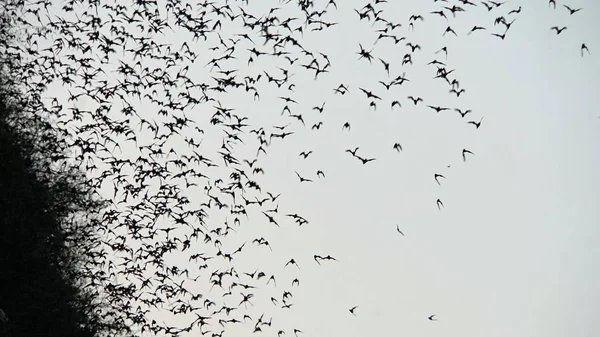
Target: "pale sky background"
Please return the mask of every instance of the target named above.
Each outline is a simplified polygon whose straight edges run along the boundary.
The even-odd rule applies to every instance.
[[[322,51],[332,60],[331,72],[320,75],[318,81],[298,66],[289,70],[296,87],[293,93],[262,81],[256,85],[261,99],[255,103],[251,94],[218,96],[224,107],[235,108],[239,116],[248,116],[252,128],[275,132],[271,125],[286,125],[296,133],[283,141],[274,141],[257,163],[266,173],[255,178],[264,192],[281,193],[279,205],[281,229],[274,226],[255,208],[224,244],[223,251],[232,251],[245,242],[244,255],[237,255],[233,263],[240,274],[258,269],[277,276],[277,287],[261,286],[248,312],[254,319],[264,312],[266,319],[273,317],[273,328],[257,335],[275,336],[280,328],[292,337],[294,327],[302,330],[305,336],[358,336],[373,335],[526,337],[600,336],[600,273],[600,195],[600,112],[596,103],[600,85],[600,26],[596,19],[600,13],[598,1],[568,1],[568,6],[584,9],[571,17],[560,1],[556,10],[550,10],[546,1],[509,1],[490,14],[480,6],[460,14],[450,24],[460,36],[441,36],[447,24],[429,12],[440,9],[433,1],[391,1],[380,5],[386,18],[393,18],[404,25],[395,32],[408,40],[395,45],[389,39],[377,42],[373,64],[357,56],[359,42],[368,50],[378,34],[354,12],[368,2],[339,0],[337,13],[331,6],[324,20],[340,23],[325,31],[306,32],[301,43],[306,49]],[[221,145],[223,133],[206,123],[214,111],[212,101],[185,113],[207,131],[202,141],[208,157],[223,165],[216,151]],[[239,77],[267,72],[280,75],[276,67],[287,65],[258,58],[250,68],[246,66],[249,43],[240,42],[239,57],[221,68],[240,69]],[[434,78],[436,67],[425,65],[434,58],[445,62],[466,93],[458,98],[448,95],[448,84]],[[281,15],[298,15],[293,3],[284,6],[275,1],[252,1],[247,10],[259,16],[274,6],[282,6]],[[389,80],[377,56],[392,62],[390,78],[405,73],[410,82],[387,91],[376,81]],[[489,34],[505,30],[492,20],[523,5],[504,41]],[[253,135],[246,135],[234,153],[238,159],[253,159],[258,145]],[[187,75],[196,79],[211,75],[205,64],[219,53],[203,53]],[[280,113],[284,103],[277,96],[290,96],[301,104],[291,104],[292,113],[302,113],[307,127]],[[270,303],[270,295],[280,299],[284,290],[293,291],[292,309],[281,310]],[[423,48],[413,54],[413,65],[400,66],[407,42],[418,43]],[[225,336],[252,334],[253,323],[227,326]],[[359,86],[384,97],[373,112]],[[364,166],[344,150],[360,146],[359,155],[378,158]],[[454,111],[433,112],[427,105],[474,110],[463,119]],[[176,33],[160,38],[178,47],[188,36]],[[310,222],[299,228],[285,214],[298,213]],[[408,31],[408,17],[420,13],[426,19]],[[313,254],[334,256],[339,262],[324,261],[319,267],[312,258]],[[251,244],[252,238],[267,238],[274,251]],[[192,252],[209,252],[215,249],[199,241],[193,245]],[[333,95],[333,90],[342,82],[350,87],[348,95]],[[208,225],[220,226],[225,219],[222,213],[214,213]],[[425,102],[415,106],[405,98],[410,95],[423,97]],[[202,187],[187,193],[204,203]],[[569,27],[559,37],[549,29],[555,25]],[[137,110],[150,118],[155,113],[148,104]],[[464,164],[460,153],[464,147],[474,152]],[[488,30],[465,35],[474,25],[484,25]],[[585,42],[592,54],[580,57],[580,43]],[[218,290],[207,290],[205,282],[196,289],[212,297]],[[218,42],[214,39],[194,46],[199,51]],[[59,86],[48,91],[64,98],[67,92]],[[315,182],[300,184],[294,170]],[[245,32],[225,25],[221,34]],[[479,130],[465,122],[484,118]],[[448,60],[435,52],[445,45],[448,49]],[[186,255],[172,261],[182,267],[188,264]],[[440,187],[432,177],[436,172],[445,175]],[[392,99],[400,100],[403,108],[389,109]],[[282,266],[293,257],[301,268]],[[322,120],[324,126],[316,132],[309,127]],[[310,109],[326,102],[323,114]],[[137,155],[123,144],[124,157]],[[306,160],[298,156],[301,151],[314,151]],[[404,149],[398,153],[391,146],[398,141]],[[351,132],[341,130],[345,121],[351,123]],[[318,180],[315,173],[320,168],[327,177]],[[294,277],[300,279],[300,287],[289,286]],[[445,206],[440,212],[435,203],[439,197]],[[185,150],[182,140],[176,148],[181,155]],[[347,309],[358,305],[355,317]],[[113,197],[110,182],[105,196]],[[167,315],[159,314],[157,319],[172,320]],[[435,314],[438,321],[431,322],[426,317]],[[222,330],[215,320],[213,332]],[[395,231],[398,224],[405,237]],[[258,47],[263,41],[255,35]]]

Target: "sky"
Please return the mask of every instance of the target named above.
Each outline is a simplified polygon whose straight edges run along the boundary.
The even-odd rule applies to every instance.
[[[365,1],[338,1],[338,12],[330,6],[325,20],[339,23],[324,31],[304,31],[302,46],[327,54],[333,65],[317,78],[297,66],[289,71],[296,86],[293,92],[262,81],[256,85],[261,97],[256,101],[252,94],[220,94],[220,103],[247,117],[251,128],[287,125],[295,133],[284,141],[273,141],[257,163],[266,173],[256,178],[263,190],[282,195],[278,200],[280,228],[273,226],[256,208],[223,246],[228,252],[247,242],[244,254],[235,257],[236,270],[251,273],[257,268],[277,277],[277,286],[260,286],[248,314],[273,318],[274,329],[260,334],[274,336],[280,328],[289,337],[297,327],[306,336],[353,336],[397,334],[421,336],[599,336],[600,324],[595,318],[600,312],[600,274],[596,272],[600,254],[599,208],[600,116],[596,103],[600,79],[599,3],[591,1],[559,2],[555,11],[544,1],[530,2],[511,0],[489,14],[481,5],[451,18],[450,25],[460,36],[442,35],[448,23],[429,12],[440,9],[434,1],[404,1],[379,4],[385,16],[403,24],[395,33],[407,39],[397,45],[385,38],[377,42],[372,22],[360,21],[354,10],[366,5]],[[207,153],[217,153],[224,133],[207,123],[216,103],[211,102],[185,112],[206,132],[180,135],[200,139]],[[247,52],[240,46],[239,57],[226,65],[252,77],[264,71],[273,74],[288,61],[257,58],[250,67],[247,63]],[[466,91],[459,97],[450,95],[445,81],[434,79],[436,67],[427,63],[435,59],[444,62]],[[193,46],[203,51],[186,76],[201,79],[215,74],[205,64],[218,54],[201,49],[215,39]],[[258,14],[279,6],[281,15],[298,15],[295,3],[281,4],[276,1],[256,1],[244,7]],[[505,30],[492,20],[522,6],[504,41],[489,34]],[[256,137],[248,134],[234,152],[239,161],[256,157]],[[294,292],[291,309],[279,309],[270,303],[269,296],[280,298],[284,289]],[[289,104],[293,113],[302,113],[307,127],[282,113],[285,102],[277,97],[291,97],[300,104]],[[176,46],[191,38],[177,31],[156,38]],[[408,41],[422,46],[413,55],[413,65],[401,65]],[[380,83],[403,73],[410,81],[387,91]],[[252,332],[253,324],[227,325],[225,336]],[[360,88],[369,89],[383,98],[373,110]],[[284,217],[288,212],[302,215],[309,223],[299,227]],[[359,147],[358,155],[377,159],[364,165],[344,150]],[[358,58],[359,43],[374,54],[373,62]],[[134,145],[121,143],[120,156],[137,156]],[[49,87],[49,94],[64,98],[69,93],[59,84]],[[267,237],[273,249],[251,245],[252,238]],[[418,13],[426,18],[409,30],[408,17]],[[183,267],[190,264],[186,255],[173,255],[173,263]],[[201,187],[187,192],[194,201],[205,199]],[[222,37],[240,32],[240,26],[223,26]],[[134,103],[150,117],[155,109],[146,103]],[[334,256],[338,261],[314,262],[313,255]],[[200,240],[191,248],[195,253],[211,249]],[[349,86],[347,95],[333,94],[340,82]],[[182,319],[160,312],[154,317],[165,321]],[[569,28],[559,36],[549,29],[555,25]],[[562,4],[584,9],[571,16]],[[378,58],[391,62],[389,78]],[[223,212],[213,212],[211,221],[222,223]],[[580,55],[580,44],[585,42],[592,55]],[[196,286],[199,292],[215,294],[204,283]],[[185,146],[180,138],[172,144],[181,154]],[[463,119],[453,108],[474,111]],[[425,101],[415,106],[407,98],[421,96]],[[426,105],[452,108],[438,114]],[[112,197],[111,182],[106,182],[104,196]],[[295,172],[314,181],[301,184]],[[403,107],[391,109],[390,101],[398,99]],[[475,25],[489,28],[465,35]],[[314,151],[305,160],[298,156],[301,151]],[[283,265],[293,257],[300,267]],[[482,119],[479,129],[466,122]],[[325,102],[322,114],[311,109]],[[94,101],[82,99],[78,104],[92,106]],[[473,151],[463,162],[462,149]],[[312,125],[322,121],[321,130],[311,130]],[[447,46],[447,57],[435,51]],[[349,132],[341,127],[346,121],[352,126]],[[149,139],[149,133],[139,132],[140,139]],[[401,143],[402,151],[393,150],[394,143]],[[325,178],[316,177],[316,170],[323,170]],[[221,167],[205,171],[218,175]],[[445,175],[437,185],[435,173]],[[300,287],[289,285],[297,277]],[[437,199],[445,205],[438,210]]]

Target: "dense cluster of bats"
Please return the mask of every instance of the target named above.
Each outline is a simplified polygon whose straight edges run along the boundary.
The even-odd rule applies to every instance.
[[[316,82],[329,74],[336,60],[321,52],[305,47],[305,38],[339,25],[357,25],[367,23],[374,40],[356,42],[356,57],[364,67],[379,68],[384,76],[376,83],[343,83],[327,89],[336,98],[358,95],[366,99],[364,109],[422,109],[437,114],[452,114],[477,130],[482,127],[483,117],[460,104],[462,95],[469,95],[448,63],[448,46],[435,46],[435,54],[425,55],[414,35],[427,21],[441,21],[446,28],[438,33],[444,40],[481,34],[506,40],[524,7],[507,2],[456,0],[432,0],[430,13],[398,13],[387,10],[387,0],[377,0],[361,3],[329,0],[263,1],[256,5],[247,0],[158,1],[41,0],[35,1],[6,1],[2,9],[24,33],[20,41],[3,42],[2,57],[19,66],[21,77],[18,81],[41,116],[52,121],[54,127],[68,135],[73,157],[55,159],[76,162],[89,176],[90,187],[111,192],[112,202],[102,215],[104,241],[88,252],[94,261],[86,267],[87,285],[102,290],[112,308],[105,314],[124,322],[138,334],[181,336],[190,333],[219,337],[232,325],[248,326],[248,332],[274,336],[302,336],[301,326],[282,326],[272,318],[272,310],[290,310],[294,303],[293,289],[300,286],[300,265],[314,262],[322,268],[339,260],[323,251],[311,256],[284,257],[279,273],[268,272],[260,266],[251,270],[236,266],[236,257],[250,250],[266,250],[286,255],[256,229],[253,241],[240,242],[235,233],[252,222],[278,227],[307,225],[311,221],[293,211],[279,211],[279,193],[260,188],[265,172],[260,162],[274,142],[290,141],[301,132],[353,133],[349,119],[327,129],[319,117],[328,112],[327,102],[305,109],[293,93],[296,87],[315,84],[295,82],[293,74],[305,72]],[[280,103],[282,124],[259,124],[251,114],[231,107],[232,98],[247,95],[257,102],[271,96]],[[423,93],[405,92],[403,86],[410,81],[418,64],[434,83],[443,83],[456,105],[442,107]],[[377,165],[377,159],[348,144],[347,155],[359,165]],[[321,168],[312,173],[293,171],[289,174],[301,184],[310,184],[327,176]],[[463,32],[457,28],[462,12],[475,11],[482,21]],[[337,22],[336,13],[341,6],[354,8],[353,22]],[[475,154],[470,149],[458,148],[455,155],[466,163]],[[397,56],[377,52],[382,43],[397,47]],[[387,144],[391,156],[410,150],[397,143]],[[210,134],[221,137],[214,150],[202,142]],[[432,183],[442,186],[446,172],[433,170]],[[252,307],[259,302],[257,288],[269,305],[260,313]],[[244,157],[234,150],[240,146],[253,147],[252,156]],[[183,317],[175,322],[150,318],[166,314]],[[566,17],[578,14],[581,9],[564,4]],[[562,22],[550,29],[558,34],[569,34]],[[305,149],[298,155],[305,160],[319,149]],[[581,56],[592,55],[584,42],[580,47]],[[432,207],[442,210],[445,204],[438,198]],[[347,308],[352,315],[359,314],[357,305]],[[550,10],[558,9],[556,1],[549,0]],[[60,94],[47,89],[53,86],[63,88]],[[199,68],[206,76],[190,75]]]

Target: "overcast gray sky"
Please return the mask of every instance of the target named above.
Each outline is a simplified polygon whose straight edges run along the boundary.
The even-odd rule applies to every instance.
[[[239,116],[248,116],[252,128],[276,132],[271,126],[293,123],[286,129],[295,133],[286,140],[273,141],[257,164],[266,174],[256,178],[264,192],[280,193],[281,229],[274,226],[257,210],[249,212],[249,218],[228,241],[227,252],[248,241],[245,253],[234,260],[237,271],[252,273],[256,268],[277,276],[278,286],[258,289],[251,316],[273,317],[273,329],[263,333],[273,337],[281,328],[290,337],[296,327],[307,336],[354,336],[398,334],[424,336],[600,336],[600,299],[598,266],[600,257],[600,173],[600,111],[596,104],[600,82],[600,27],[596,18],[600,13],[600,5],[594,1],[559,2],[556,10],[550,10],[546,1],[509,1],[490,13],[480,5],[449,20],[459,36],[441,35],[449,24],[429,12],[440,9],[434,1],[391,1],[379,5],[385,16],[403,24],[394,33],[407,38],[397,45],[387,38],[373,44],[377,36],[371,22],[359,21],[356,10],[368,2],[339,0],[337,13],[331,5],[324,20],[340,23],[324,31],[304,32],[303,47],[327,54],[333,65],[317,79],[300,67],[288,68],[296,86],[293,92],[262,81],[256,84],[261,98],[256,102],[251,95],[219,95],[222,106],[236,109]],[[277,69],[288,61],[261,57],[247,67],[249,42],[245,41],[237,59],[226,63],[228,69],[238,68],[241,78],[267,72],[280,75]],[[223,134],[206,123],[214,111],[212,101],[186,113],[205,130],[203,145],[209,154],[221,146]],[[444,62],[466,92],[458,98],[448,93],[448,85],[435,77],[436,66],[426,64],[434,59]],[[203,65],[217,55],[201,49],[219,41],[214,40],[192,46],[202,53],[187,77],[217,76]],[[246,10],[260,16],[274,6],[282,6],[281,15],[298,15],[294,4],[283,5],[275,1],[253,1]],[[493,25],[494,18],[523,6],[503,41],[489,33],[503,33],[503,25]],[[247,135],[235,151],[238,160],[254,158],[257,147],[254,135]],[[281,300],[283,290],[293,290],[293,308],[286,310],[275,308],[268,299],[272,295]],[[302,113],[307,127],[280,112],[285,104],[278,96],[290,96],[300,104],[289,104],[293,113]],[[378,81],[386,81],[405,72],[410,81],[387,91]],[[177,31],[156,39],[179,46],[190,37]],[[408,41],[423,48],[413,53],[413,65],[401,65]],[[425,105],[473,110],[464,119],[454,110],[436,113]],[[285,213],[298,213],[310,222],[300,227],[284,219]],[[374,111],[359,86],[383,97]],[[364,166],[344,150],[358,147],[360,156],[377,158]],[[228,335],[251,333],[253,324],[226,327]],[[250,245],[251,239],[267,237],[274,251]],[[358,58],[359,44],[373,51],[373,63]],[[312,258],[314,254],[334,256],[339,262],[324,261],[320,267]],[[222,36],[243,32],[238,24],[224,26]],[[407,21],[412,14],[424,15],[411,32]],[[333,91],[341,82],[350,88],[344,97]],[[580,56],[580,44],[585,42],[592,55]],[[571,16],[562,4],[584,9]],[[551,26],[568,26],[560,36],[550,30]],[[378,58],[391,62],[389,78]],[[415,106],[406,97],[421,96],[425,101]],[[143,104],[138,110],[153,116],[152,106]],[[188,193],[202,201],[202,187]],[[475,24],[489,28],[466,35]],[[300,183],[295,171],[315,182]],[[200,253],[206,249],[200,240],[192,249]],[[391,110],[390,101],[399,100],[403,107]],[[463,163],[462,148],[474,152]],[[322,115],[311,108],[326,102]],[[283,265],[292,257],[301,268]],[[445,175],[439,186],[433,178],[436,173]],[[59,96],[68,94],[63,88],[50,89]],[[303,160],[298,153],[313,150],[312,155]],[[466,123],[483,119],[480,129]],[[449,57],[435,52],[446,45]],[[300,279],[300,287],[289,286],[294,278]],[[322,121],[321,130],[311,130],[312,125]],[[400,153],[391,148],[396,142],[402,145]],[[342,130],[343,123],[350,122],[351,131]],[[173,262],[185,266],[187,256]],[[435,200],[441,200],[445,206],[439,211]],[[316,170],[323,170],[325,178],[317,178]],[[354,317],[347,309],[358,305]],[[426,318],[434,313],[438,321],[432,322]],[[218,214],[210,220],[222,224]],[[108,183],[106,196],[113,197]],[[223,162],[213,152],[214,162]],[[211,293],[200,286],[198,292]]]

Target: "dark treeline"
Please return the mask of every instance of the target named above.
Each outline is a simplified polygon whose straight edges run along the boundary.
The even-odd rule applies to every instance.
[[[100,283],[94,282],[93,274],[103,257],[94,247],[98,246],[99,213],[104,205],[87,186],[85,176],[72,164],[67,163],[68,155],[65,138],[43,118],[41,106],[32,97],[19,94],[18,59],[7,57],[9,41],[17,36],[12,28],[7,26],[11,21],[4,16],[0,24],[1,63],[0,67],[0,336],[22,337],[47,336],[97,336],[114,335],[124,325],[108,318],[113,317],[104,308]]]

